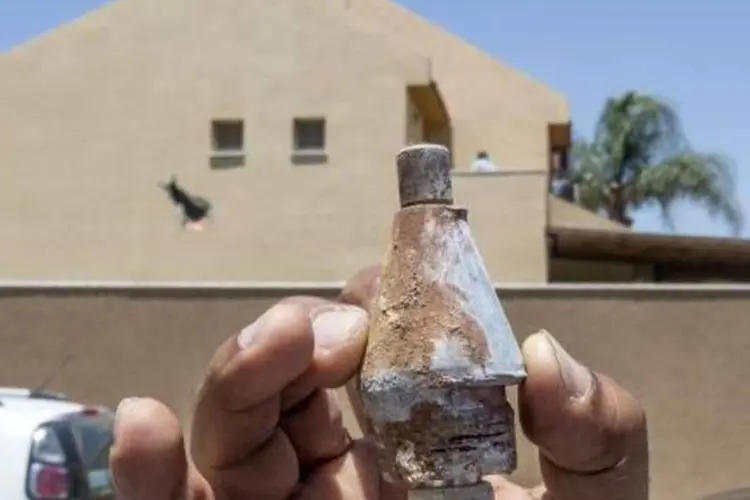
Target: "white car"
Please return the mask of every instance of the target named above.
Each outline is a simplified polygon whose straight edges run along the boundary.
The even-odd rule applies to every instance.
[[[60,394],[13,388],[0,388],[0,500],[115,500],[109,469],[109,452],[113,442],[114,412],[104,407],[92,407],[73,402]]]

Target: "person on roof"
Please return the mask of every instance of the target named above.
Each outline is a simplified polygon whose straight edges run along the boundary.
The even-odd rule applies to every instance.
[[[497,166],[493,163],[489,157],[489,154],[485,151],[481,151],[477,153],[477,154],[470,167],[470,172],[477,172],[481,173],[494,172],[498,171]]]

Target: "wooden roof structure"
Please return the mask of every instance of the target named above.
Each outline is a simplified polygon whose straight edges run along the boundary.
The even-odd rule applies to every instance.
[[[547,233],[551,257],[577,260],[616,261],[637,264],[646,264],[712,267],[740,267],[750,270],[750,240],[733,238],[685,236],[588,229],[549,227]]]

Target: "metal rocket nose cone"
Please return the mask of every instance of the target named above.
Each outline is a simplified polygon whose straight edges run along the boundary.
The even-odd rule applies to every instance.
[[[398,213],[395,220],[392,239],[393,245],[381,274],[380,288],[371,320],[369,341],[372,355],[367,366],[376,372],[411,374],[415,378],[429,378],[440,384],[453,382],[471,386],[512,385],[524,380],[525,372],[521,353],[503,307],[498,299],[468,226],[465,209],[439,204],[409,206]]]
[[[388,255],[381,277],[381,287],[377,310],[372,320],[370,341],[375,347],[379,329],[392,332],[394,328],[409,330],[409,334],[388,341],[390,346],[400,349],[397,359],[389,359],[386,364],[391,371],[398,366],[408,371],[429,371],[478,385],[489,382],[508,384],[517,383],[525,377],[521,353],[503,308],[498,299],[468,225],[466,210],[452,206],[451,153],[445,146],[431,144],[418,144],[402,149],[396,157],[399,191],[402,208],[395,217],[392,235],[392,248]],[[417,346],[421,352],[410,355]]]
[[[402,208],[394,216],[390,246],[381,270],[379,290],[371,311],[367,349],[360,375],[360,389],[364,413],[383,451],[384,463],[413,490],[440,488],[468,491],[480,483],[483,475],[510,472],[516,468],[516,454],[513,410],[506,398],[505,386],[520,382],[525,376],[521,353],[503,309],[498,299],[468,225],[466,209],[453,206],[450,153],[446,148],[436,145],[417,145],[401,150],[397,156],[398,185]]]
[[[441,291],[444,307],[450,311],[452,318],[462,318],[460,327],[437,334],[433,339],[434,351],[430,362],[432,370],[461,378],[471,376],[478,384],[486,380],[511,385],[520,382],[525,376],[522,356],[503,307],[498,299],[466,221],[466,211],[446,208],[444,213],[427,213],[419,240],[424,253],[420,268],[425,283],[431,283]]]

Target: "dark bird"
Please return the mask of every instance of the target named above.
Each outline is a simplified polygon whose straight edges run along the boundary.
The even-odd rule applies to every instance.
[[[211,203],[206,199],[196,195],[191,195],[183,188],[179,186],[176,177],[172,176],[169,183],[160,185],[168,195],[173,204],[180,207],[183,218],[182,222],[183,226],[191,226],[202,222],[210,216],[212,207]]]

